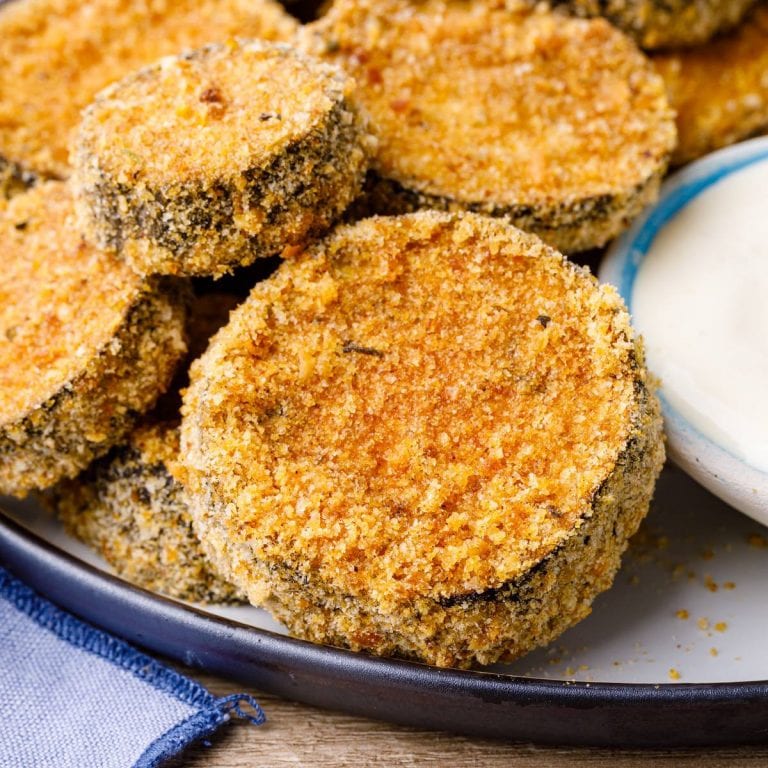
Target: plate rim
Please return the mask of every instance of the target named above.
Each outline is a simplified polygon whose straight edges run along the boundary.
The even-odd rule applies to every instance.
[[[541,743],[637,746],[682,746],[768,742],[768,680],[707,683],[658,683],[582,682],[523,677],[476,670],[444,669],[406,660],[382,658],[284,636],[217,615],[137,587],[66,552],[14,521],[0,505],[0,564],[66,610],[132,642],[184,664],[257,685],[260,690],[308,704],[406,725],[507,740],[531,740]],[[138,616],[157,620],[156,629],[149,632],[130,622]],[[726,726],[721,729],[690,727],[716,715]],[[448,708],[436,713],[418,710],[424,699]],[[374,690],[385,699],[381,706],[364,698]],[[179,644],[192,634],[200,646]],[[100,611],[106,606],[118,610],[110,616]],[[639,733],[632,721],[649,728]],[[401,698],[410,695],[416,698],[411,704]],[[542,729],[531,715],[541,716]]]

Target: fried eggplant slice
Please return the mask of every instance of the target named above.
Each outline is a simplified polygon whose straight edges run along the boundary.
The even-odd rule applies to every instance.
[[[301,31],[301,46],[345,67],[357,80],[360,100],[368,110],[379,143],[361,210],[368,213],[400,213],[419,208],[464,209],[509,218],[516,226],[535,233],[560,250],[575,252],[603,245],[654,199],[675,140],[674,122],[662,81],[632,42],[602,19],[584,20],[543,11],[453,0],[410,3],[397,0],[337,0],[326,16]]]
[[[0,278],[0,493],[23,495],[31,489],[45,489],[63,477],[72,477],[126,436],[140,414],[150,409],[169,383],[177,363],[186,350],[184,328],[186,302],[180,287],[171,281],[139,277],[116,258],[84,242],[74,225],[72,192],[66,182],[47,182],[13,198],[0,213],[0,240],[3,252],[3,269]]]
[[[199,541],[194,533],[183,488],[173,479],[167,467],[178,458],[178,425],[164,423],[138,427],[131,435],[127,444],[113,450],[95,462],[76,479],[62,482],[52,495],[53,503],[68,532],[102,555],[121,577],[141,587],[179,599],[205,603],[235,602],[243,600],[235,588],[217,575],[201,550]]]
[[[710,152],[764,131],[768,126],[768,6],[762,3],[736,30],[701,47],[655,55],[652,60],[667,85],[670,102],[677,113],[678,145],[672,156],[673,165],[681,165]]]
[[[500,220],[474,214],[427,211],[396,217],[376,217],[338,229],[325,240],[284,263],[274,276],[256,286],[193,367],[183,407],[179,477],[189,491],[194,524],[207,552],[225,576],[302,638],[442,665],[465,666],[516,657],[548,641],[588,614],[594,597],[610,585],[628,540],[645,514],[664,455],[658,400],[649,388],[642,354],[619,295],[534,237]]]
[[[76,478],[59,483],[46,498],[70,533],[101,555],[121,577],[141,587],[176,598],[204,603],[241,602],[243,598],[232,585],[220,578],[204,554],[193,530],[187,500],[182,486],[172,478],[170,467],[178,459],[179,391],[188,384],[187,369],[190,362],[204,352],[211,336],[228,321],[229,313],[240,302],[237,296],[224,293],[207,293],[193,298],[188,313],[189,347],[185,364],[181,365],[170,389],[163,395],[155,408],[131,434],[126,442],[94,462]]]
[[[136,270],[162,273],[217,276],[319,235],[337,219],[359,191],[368,163],[365,125],[349,99],[353,84],[338,68],[303,56],[287,46],[243,40],[214,45],[177,57],[168,57],[108,88],[84,111],[74,154],[82,224],[88,233],[101,247],[117,250]]]
[[[755,3],[755,0],[554,0],[552,5],[566,9],[570,12],[587,17],[603,16],[633,38],[643,49],[650,50],[697,45],[707,42],[716,35],[727,31],[736,26]]]

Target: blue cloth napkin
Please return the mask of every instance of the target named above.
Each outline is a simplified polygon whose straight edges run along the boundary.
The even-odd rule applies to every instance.
[[[260,725],[265,719],[258,703],[248,695],[234,695],[216,699],[205,688],[141,653],[125,643],[74,618],[43,599],[0,567],[0,767],[8,768],[150,768],[179,753],[189,743],[212,733],[233,714]],[[246,714],[239,705],[248,703],[254,714]]]

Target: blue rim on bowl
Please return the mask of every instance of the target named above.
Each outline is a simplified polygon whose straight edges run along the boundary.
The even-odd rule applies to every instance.
[[[637,219],[629,230],[612,245],[599,269],[600,281],[615,284],[632,314],[634,285],[641,265],[659,232],[687,205],[705,190],[735,172],[754,164],[768,160],[768,136],[741,143],[709,155],[672,175],[662,186],[658,202]],[[674,462],[706,488],[732,506],[768,526],[768,474],[749,465],[702,433],[680,414],[665,397],[662,383],[660,392],[669,456]]]

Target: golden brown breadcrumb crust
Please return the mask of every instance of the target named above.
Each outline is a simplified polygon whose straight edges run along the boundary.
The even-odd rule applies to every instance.
[[[28,169],[50,176],[67,177],[70,134],[78,123],[80,112],[102,88],[161,57],[237,35],[275,40],[289,40],[298,25],[274,0],[63,0],[14,0],[0,5],[0,158],[15,162]]]
[[[536,10],[457,0],[414,2],[395,0],[337,0],[325,17],[299,31],[303,48],[345,67],[358,83],[360,100],[368,110],[379,142],[373,163],[374,177],[369,183],[368,212],[395,213],[419,208],[464,209],[510,218],[514,224],[536,233],[561,250],[578,251],[601,245],[616,234],[654,198],[675,140],[675,129],[662,82],[632,42],[602,19],[584,20]]]
[[[552,0],[552,5],[565,8],[576,14],[589,17],[603,16],[623,31],[635,39],[640,46],[648,50],[695,45],[705,43],[718,33],[724,32],[736,26],[754,4],[756,0]]]
[[[324,232],[358,193],[368,163],[366,127],[350,100],[353,84],[338,68],[306,57],[286,46],[241,39],[168,58],[129,77],[102,92],[84,112],[73,157],[80,194],[81,224],[99,245],[119,251],[138,271],[216,276]]]
[[[45,488],[64,476],[72,476],[126,435],[139,414],[149,409],[171,379],[175,365],[184,352],[184,302],[177,286],[162,281],[141,279],[115,258],[85,243],[73,225],[73,199],[68,183],[48,182],[12,199],[0,213],[0,241],[3,245],[3,269],[0,275],[0,492],[22,494],[33,488]]]
[[[593,597],[610,583],[627,540],[646,510],[663,457],[658,403],[646,386],[645,369],[619,295],[532,237],[499,220],[470,214],[420,213],[394,218],[373,218],[339,229],[321,243],[287,261],[273,277],[257,286],[193,368],[183,410],[180,478],[188,487],[197,531],[214,562],[256,603],[265,604],[295,633],[310,639],[417,658],[440,665],[484,663],[530,650],[585,615]]]
[[[760,4],[736,30],[700,47],[655,55],[652,60],[666,84],[670,101],[676,111],[679,142],[671,160],[674,164],[679,165],[765,130],[768,126],[768,5]]]
[[[178,449],[178,431],[173,425],[159,424],[139,428],[131,434],[129,442],[98,460],[76,479],[60,483],[50,497],[68,531],[101,554],[120,576],[142,587],[176,598],[198,602],[230,602],[242,599],[233,586],[218,577],[201,550],[199,541],[194,533],[183,488],[168,474],[168,464],[176,460]]]

